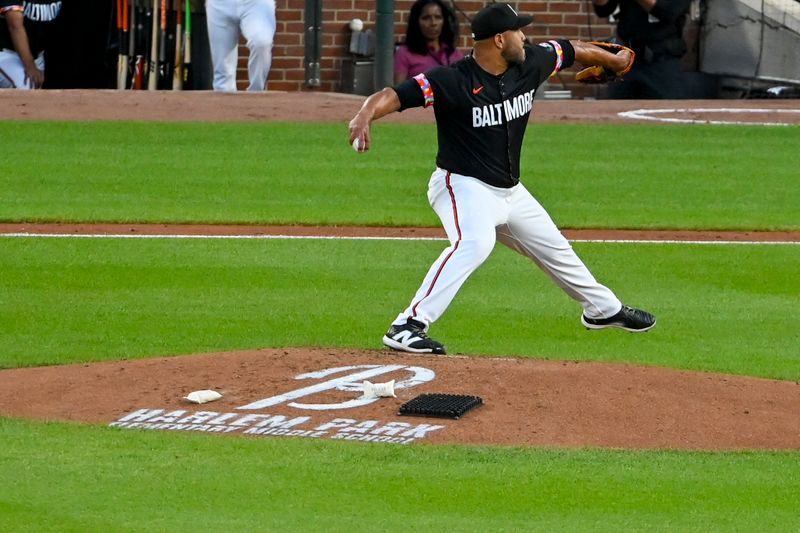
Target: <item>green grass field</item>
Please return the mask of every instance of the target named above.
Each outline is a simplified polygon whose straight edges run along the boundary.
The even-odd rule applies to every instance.
[[[396,531],[405,530],[446,531],[790,531],[797,528],[797,494],[800,489],[800,469],[796,453],[699,453],[548,450],[480,447],[410,446],[202,436],[0,420],[4,451],[0,459],[0,477],[15,481],[0,488],[0,509],[5,531],[194,531],[205,528],[232,531]]]
[[[16,156],[0,162],[0,221],[85,221],[345,224],[438,226],[438,220],[427,205],[425,190],[434,162],[436,137],[432,126],[375,123],[375,150],[363,155],[348,149],[345,124],[274,124],[47,123],[0,121],[4,149]],[[800,145],[800,128],[644,125],[617,126],[531,125],[523,148],[522,179],[562,227],[726,229],[800,229],[797,207],[800,201],[794,146]],[[611,139],[622,149],[610,153],[602,140]]]
[[[446,244],[441,242],[293,240],[135,239],[0,238],[5,253],[0,259],[0,290],[5,296],[0,312],[0,368],[275,346],[329,346],[377,348],[388,324],[408,302],[426,269]],[[798,275],[799,246],[578,243],[575,248],[597,277],[616,289],[622,299],[654,310],[663,326],[646,335],[599,335],[585,331],[578,321],[580,309],[527,260],[501,246],[470,279],[446,314],[431,330],[457,352],[483,355],[500,354],[569,359],[618,361],[788,379],[800,380],[800,342],[793,313],[800,287]],[[344,307],[348,316],[358,317],[341,327]]]
[[[526,449],[493,447],[364,444],[327,441],[234,438],[26,421],[0,418],[0,531],[187,531],[213,527],[233,531],[403,531],[791,531],[799,529],[800,457],[797,452],[700,453],[656,451]],[[382,331],[411,295],[444,242],[0,238],[0,368],[278,346],[378,347]],[[374,152],[359,156],[347,147],[344,125],[81,123],[1,122],[0,137],[16,157],[0,161],[0,221],[100,221],[410,225],[437,225],[424,197],[436,139],[429,126],[379,125]],[[468,282],[447,314],[434,325],[436,335],[458,353],[612,361],[800,380],[800,338],[794,313],[800,288],[800,245],[609,244],[579,243],[574,246],[596,276],[628,302],[657,312],[660,326],[646,335],[592,335],[578,325],[579,309],[526,260],[501,247]],[[800,177],[791,163],[800,128],[535,125],[528,134],[523,179],[563,227],[799,229]],[[613,137],[627,152],[596,162],[598,149],[575,139]],[[343,324],[342,301],[355,319]]]

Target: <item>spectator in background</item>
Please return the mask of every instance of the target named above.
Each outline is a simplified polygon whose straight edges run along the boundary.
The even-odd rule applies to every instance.
[[[236,91],[236,74],[238,59],[238,44],[240,35],[244,36],[249,52],[248,65],[249,91],[261,91],[265,89],[271,64],[273,40],[276,28],[275,0],[206,0],[206,11],[209,42],[213,68],[213,81],[212,85],[214,90],[231,92]]]
[[[0,0],[0,20],[0,39],[0,88],[35,89],[43,86],[45,78],[45,61],[44,52],[47,32],[58,17],[62,6],[62,0]]]
[[[418,0],[411,6],[404,45],[399,45],[395,53],[394,67],[396,84],[429,69],[440,66],[448,66],[463,58],[463,54],[455,47],[458,34],[458,22],[452,9],[441,0]]]
[[[616,15],[618,42],[633,49],[637,56],[632,69],[622,81],[611,84],[608,88],[607,97],[614,99],[677,99],[686,97],[685,82],[681,63],[681,59],[688,49],[683,37],[683,29],[692,0],[591,0],[596,14],[601,17],[609,17],[619,6],[619,13]]]

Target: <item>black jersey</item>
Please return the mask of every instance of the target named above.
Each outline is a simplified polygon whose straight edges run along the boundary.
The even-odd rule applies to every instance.
[[[9,31],[7,23],[3,15],[10,11],[23,11],[24,24],[31,52],[35,58],[45,47],[45,35],[48,28],[57,18],[61,10],[63,0],[0,0],[0,48],[15,50]]]
[[[394,87],[401,101],[401,110],[421,106],[433,106],[437,124],[438,146],[436,166],[455,173],[475,177],[492,186],[508,188],[519,183],[521,147],[536,90],[546,80],[561,69],[571,66],[574,61],[574,50],[569,41],[555,40],[537,45],[525,44],[525,59],[523,63],[511,66],[506,72],[497,76],[488,73],[481,68],[471,55],[449,67],[434,68]]]

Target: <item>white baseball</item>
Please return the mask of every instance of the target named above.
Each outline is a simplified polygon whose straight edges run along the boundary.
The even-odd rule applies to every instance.
[[[357,152],[360,152],[361,150],[361,145],[360,140],[358,137],[353,140],[352,145],[353,149]]]
[[[358,18],[355,18],[350,21],[349,26],[350,30],[356,32],[360,31],[362,30],[364,25],[362,20]]]

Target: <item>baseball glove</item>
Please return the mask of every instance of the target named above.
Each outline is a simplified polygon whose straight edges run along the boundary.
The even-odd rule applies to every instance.
[[[631,58],[627,65],[621,70],[615,71],[603,66],[594,66],[588,67],[576,73],[575,79],[580,82],[589,84],[606,83],[617,79],[621,79],[629,72],[633,65],[635,54],[630,48],[615,43],[592,41],[589,44],[599,47],[615,55],[624,50],[630,52]]]

